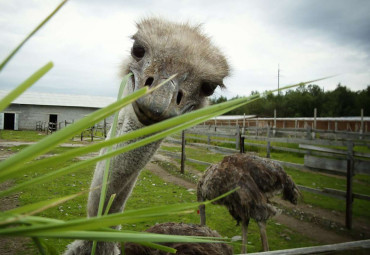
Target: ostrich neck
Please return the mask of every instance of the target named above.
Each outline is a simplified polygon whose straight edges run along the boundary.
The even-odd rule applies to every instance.
[[[161,141],[157,141],[119,155],[112,158],[110,165],[110,177],[108,183],[104,209],[105,209],[106,204],[112,194],[116,194],[115,198],[109,212],[112,213],[123,211],[126,202],[132,191],[140,172],[149,161],[159,147]],[[88,215],[91,217],[97,215],[99,204],[101,189],[96,187],[101,186],[106,162],[102,161],[97,164],[91,186],[92,190],[89,195],[88,204]],[[143,127],[143,126],[137,119],[131,105],[130,105],[120,111],[119,115],[117,131],[117,136],[125,134]],[[116,145],[116,148],[120,148],[138,140],[133,140]],[[105,153],[106,149],[102,149],[100,153]],[[111,135],[109,131],[108,139]]]

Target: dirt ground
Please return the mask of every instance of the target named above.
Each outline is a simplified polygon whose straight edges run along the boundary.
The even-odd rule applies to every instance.
[[[282,209],[283,213],[273,219],[278,223],[282,224],[293,230],[310,238],[325,244],[329,244],[352,241],[362,239],[370,238],[370,230],[368,225],[360,219],[354,219],[353,226],[353,230],[350,232],[344,228],[344,214],[339,212],[331,211],[315,207],[302,203],[294,206],[287,202],[280,199],[274,199],[274,203]],[[158,153],[153,157],[153,161],[147,164],[146,168],[167,182],[189,189],[196,189],[196,184],[187,181],[178,177],[172,175],[153,162],[160,160],[177,164],[177,162],[168,157]],[[22,250],[26,250],[29,240],[21,238],[0,238],[0,248],[1,254],[7,255],[14,254],[22,254]],[[18,193],[4,198],[0,198],[0,210],[5,211],[14,208],[18,205]],[[5,144],[0,141],[0,160],[4,159],[14,154],[6,148],[10,146],[16,146],[12,143]],[[11,181],[0,184],[0,191],[12,185]],[[201,175],[197,170],[187,167],[186,171],[190,171],[194,174]],[[14,253],[15,249],[18,252]]]

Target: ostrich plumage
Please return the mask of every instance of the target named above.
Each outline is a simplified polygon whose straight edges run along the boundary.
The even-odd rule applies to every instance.
[[[248,154],[233,154],[235,155],[226,156],[220,163],[211,165],[206,171],[198,183],[197,190],[197,197],[198,201],[204,201],[213,199],[239,186],[238,190],[230,195],[215,202],[215,204],[225,205],[232,217],[238,222],[242,222],[243,236],[243,241],[242,252],[246,254],[247,230],[250,218],[256,220],[260,229],[260,233],[264,251],[269,249],[268,244],[266,230],[266,220],[280,212],[268,200],[276,194],[283,193],[283,198],[296,205],[299,194],[299,190],[293,181],[285,172],[281,165],[268,159]],[[201,225],[205,225],[206,221],[204,206],[200,206]]]
[[[153,233],[173,235],[183,235],[200,236],[217,237],[221,237],[216,231],[212,230],[207,227],[193,224],[177,223],[161,223],[154,226],[146,230],[146,232]],[[233,254],[230,246],[224,243],[165,243],[164,245],[177,249],[176,255],[198,255],[202,254],[223,255],[229,255]],[[124,247],[125,255],[135,255],[139,254],[146,255],[169,255],[170,253],[150,248],[133,243],[127,243]]]
[[[224,87],[223,79],[229,74],[229,67],[226,59],[219,49],[213,45],[208,37],[203,34],[199,25],[193,26],[187,23],[176,23],[157,18],[146,18],[137,24],[137,32],[132,36],[133,42],[131,55],[125,60],[120,72],[124,75],[133,73],[125,88],[124,95],[127,95],[145,86],[152,87],[156,86],[175,73],[176,77],[151,93],[139,99],[119,112],[117,135],[121,135],[158,122],[202,107],[207,104],[207,97],[212,95],[217,86]],[[117,194],[108,213],[122,212],[136,182],[141,170],[149,161],[160,145],[160,140],[112,158],[110,165],[110,178],[108,182],[105,207],[112,194]],[[105,165],[105,160],[97,164],[94,174],[89,195],[87,209],[88,217],[93,217],[97,215],[101,191],[101,187]],[[74,241],[68,248],[65,254],[69,255],[90,254],[92,242],[86,241]],[[120,254],[116,244],[107,242],[99,242],[97,248],[97,254],[104,255]],[[117,149],[134,141],[130,141],[116,145]],[[99,152],[103,154],[107,150],[103,149]],[[109,131],[107,140],[111,136]]]

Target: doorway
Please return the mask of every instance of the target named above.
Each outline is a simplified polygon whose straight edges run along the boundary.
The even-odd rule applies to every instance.
[[[49,117],[49,130],[53,132],[57,130],[58,116],[55,114],[50,114]]]
[[[4,116],[4,129],[9,130],[15,130],[15,114],[13,113],[5,113]]]

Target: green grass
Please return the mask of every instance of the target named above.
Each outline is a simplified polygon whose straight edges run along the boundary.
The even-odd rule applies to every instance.
[[[127,203],[126,209],[135,209],[159,205],[196,201],[196,194],[185,189],[165,182],[155,175],[148,171],[142,171],[131,197]],[[88,188],[92,177],[94,167],[92,166],[56,179],[45,184],[31,186],[24,190],[20,194],[19,200],[22,205],[75,193]],[[277,224],[272,219],[268,224],[267,229],[271,250],[308,246],[317,244],[285,227]],[[323,174],[301,171],[290,168],[285,169],[297,184],[317,188],[324,187],[345,190],[345,179],[341,177],[334,177]],[[207,222],[210,227],[217,230],[222,236],[231,237],[241,234],[241,227],[235,227],[235,222],[224,207],[211,205],[207,207]],[[58,207],[50,209],[42,213],[43,216],[66,220],[86,216],[85,210],[87,195],[83,195]],[[345,201],[302,191],[303,195],[303,202],[327,209],[345,212]],[[133,230],[143,230],[157,223],[171,221],[178,222],[199,223],[199,216],[194,213],[189,215],[167,217],[140,223],[124,225],[122,229]],[[210,162],[217,162],[222,159],[223,155],[210,152],[206,149],[190,147],[186,149],[187,157]],[[252,221],[249,231],[249,243],[248,248],[249,252],[256,252],[261,250],[258,229],[256,224]],[[369,176],[359,174],[355,178],[354,193],[370,194]],[[370,202],[359,200],[355,200],[353,209],[354,217],[362,217],[370,221],[370,214],[368,210]],[[15,182],[20,182],[36,177],[53,169],[49,168],[26,173]],[[72,240],[48,240],[49,244],[55,246],[59,253],[63,252],[66,245]],[[162,162],[160,166],[171,169],[181,177],[177,166]],[[180,152],[180,146],[161,146],[167,151]],[[186,164],[200,171],[204,171],[206,166],[186,162]],[[53,150],[53,153],[59,153],[71,149],[58,147]],[[234,252],[238,253],[240,249],[240,244],[234,244]],[[57,167],[60,168],[69,165],[72,161],[67,161]],[[16,151],[25,147],[23,145],[9,148]],[[188,180],[197,181],[190,173]],[[37,254],[32,246],[29,254]],[[288,234],[290,240],[285,239]]]
[[[224,155],[219,153],[214,153],[205,148],[196,148],[187,146],[185,149],[185,153],[187,158],[190,158],[206,162],[212,163],[216,163],[220,161],[224,158]],[[181,153],[181,147],[169,146],[161,146],[161,149],[173,152]]]
[[[155,175],[148,171],[143,171],[140,176],[137,182],[134,190],[126,205],[126,209],[136,209],[159,205],[192,202],[196,202],[196,196],[195,192],[189,192],[184,188],[165,182]],[[77,192],[88,188],[92,175],[93,169],[89,168],[57,179],[47,184],[34,186],[22,192],[19,199],[22,205],[53,198]],[[268,233],[270,245],[272,249],[280,249],[307,246],[315,245],[316,243],[309,240],[303,236],[293,232],[285,227],[277,224],[271,220],[268,224]],[[216,229],[223,237],[232,237],[237,235],[241,235],[241,227],[235,227],[235,222],[224,207],[215,205],[207,206],[207,214],[208,224],[211,228]],[[42,213],[43,216],[66,220],[85,216],[86,195],[77,198],[62,205],[48,210]],[[193,213],[191,214],[161,218],[155,220],[139,223],[122,225],[123,229],[142,231],[156,223],[167,222],[199,223],[199,215]],[[258,228],[255,222],[251,222],[249,229],[249,240],[248,250],[251,252],[261,250]],[[64,252],[66,245],[72,240],[53,240],[51,239],[46,241],[55,247],[59,253]],[[42,173],[45,170],[34,173],[29,173],[18,180],[19,181],[27,179]],[[233,244],[235,253],[240,253],[240,243]],[[30,254],[37,254],[33,248],[31,248]],[[292,240],[284,239],[287,234]]]
[[[131,196],[126,205],[126,209],[136,209],[159,205],[192,202],[196,202],[196,196],[195,192],[189,192],[184,188],[165,182],[155,175],[148,171],[143,171],[138,180]],[[94,167],[89,167],[68,175],[60,177],[45,184],[31,186],[21,192],[19,198],[20,205],[30,204],[35,202],[58,197],[88,189],[91,181]],[[303,236],[293,232],[285,227],[277,224],[271,220],[268,224],[268,233],[270,245],[272,249],[281,249],[297,247],[309,246],[317,244]],[[208,225],[212,228],[217,230],[222,236],[230,238],[237,235],[241,235],[241,227],[235,227],[235,222],[224,207],[215,205],[207,206],[207,213]],[[85,209],[86,205],[87,195],[83,195],[54,208],[48,209],[41,214],[42,216],[65,220],[78,218],[86,215]],[[141,231],[157,223],[173,221],[174,222],[199,223],[199,215],[193,213],[191,214],[159,218],[155,220],[140,223],[123,225],[123,229]],[[258,229],[255,222],[251,222],[249,230],[249,240],[248,250],[251,252],[261,250],[261,246]],[[16,180],[16,183],[30,179],[52,170],[52,168],[47,168],[36,171],[28,172]],[[59,253],[63,252],[67,244],[73,240],[57,240],[51,239],[46,241],[55,247]],[[233,244],[235,253],[240,253],[240,242]],[[30,245],[29,254],[37,254],[35,248]],[[58,168],[64,167],[72,163],[68,161],[58,166]],[[287,241],[286,236],[287,234],[291,239]]]
[[[71,149],[70,147],[58,147],[54,148],[47,153],[49,154],[57,154],[62,153]],[[20,146],[16,146],[8,147],[7,150],[14,152],[18,152],[25,148],[26,148],[30,145],[18,145]]]
[[[346,181],[343,177],[335,176],[330,176],[323,174],[297,170],[292,168],[286,167],[285,169],[288,174],[292,177],[296,184],[319,189],[325,188],[329,188],[341,190],[346,191]],[[304,191],[303,194],[304,194],[303,199],[305,203],[311,204],[323,208],[330,210],[334,210],[342,212],[345,212],[345,200],[329,197],[322,195],[310,193]],[[355,199],[354,203],[353,212],[354,217],[363,217],[370,222],[370,211],[367,209],[370,208],[370,202],[363,200]],[[354,183],[353,188],[354,193],[366,194],[370,194],[370,186],[366,184],[362,183]]]
[[[4,130],[0,130],[0,139],[11,141],[16,141],[33,142],[38,141],[45,137],[46,135],[45,133],[36,131],[24,131]]]

